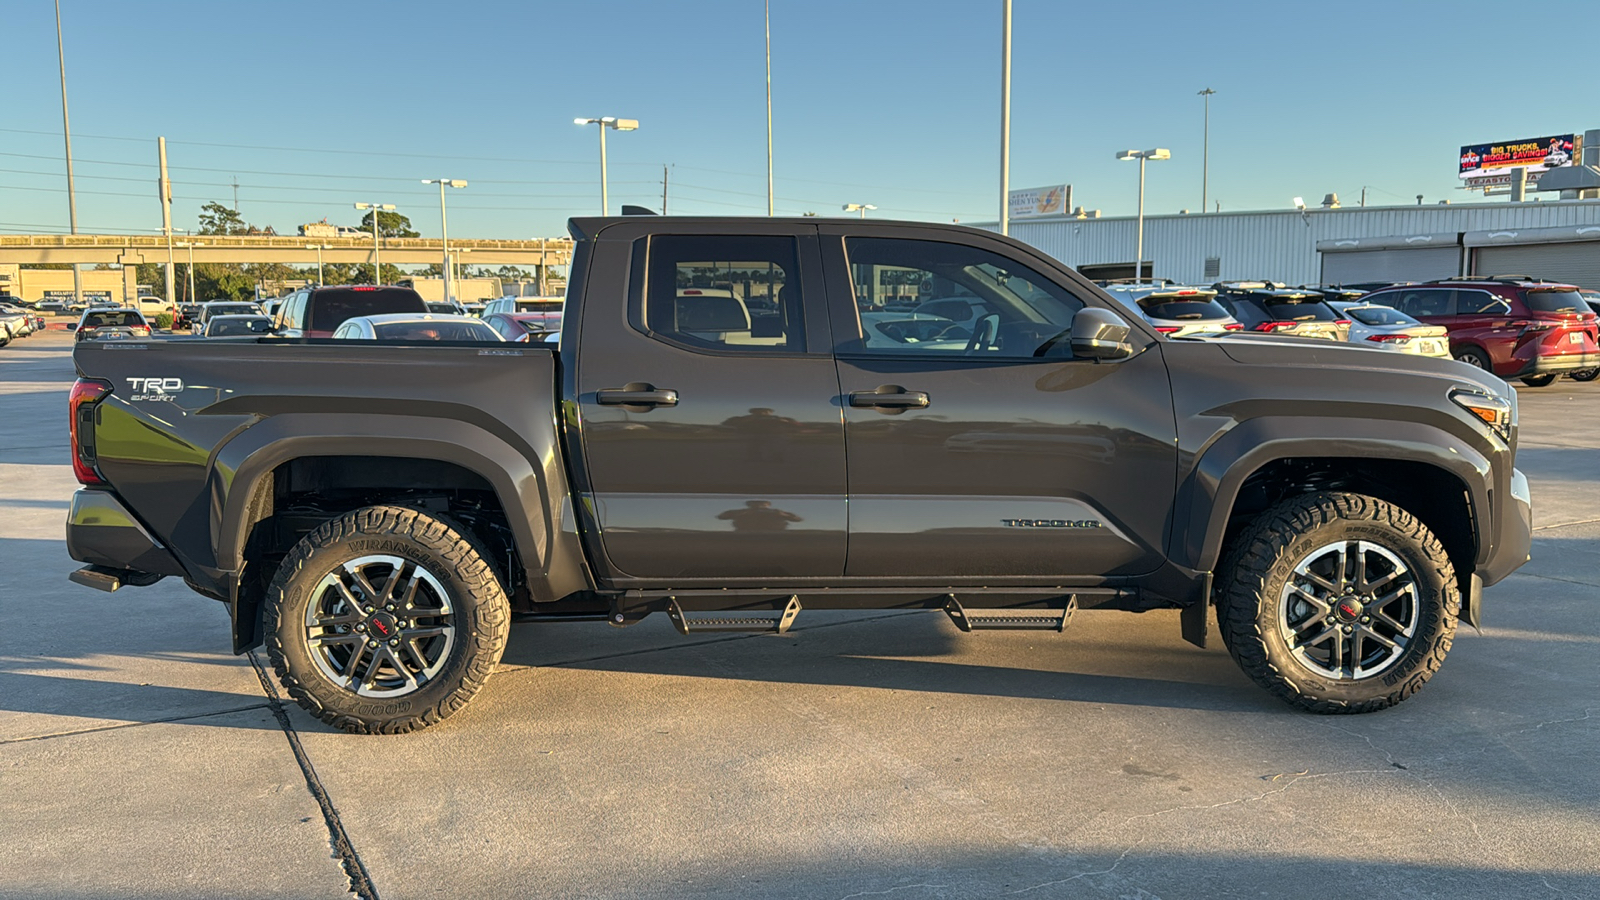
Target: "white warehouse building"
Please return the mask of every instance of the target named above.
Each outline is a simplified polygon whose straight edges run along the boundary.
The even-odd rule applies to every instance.
[[[1531,202],[1347,208],[1144,216],[1144,261],[1147,274],[1193,285],[1236,280],[1267,280],[1292,284],[1425,280],[1461,275],[1520,274],[1600,289],[1600,200],[1550,200]],[[1136,219],[1064,217],[1012,221],[1009,233],[1093,278],[1133,277]]]

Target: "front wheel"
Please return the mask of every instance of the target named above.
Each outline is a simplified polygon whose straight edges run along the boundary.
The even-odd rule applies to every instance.
[[[1540,374],[1542,375],[1524,376],[1520,379],[1525,385],[1536,388],[1545,387],[1554,382],[1556,378],[1556,374]]]
[[[1252,680],[1293,705],[1317,713],[1359,713],[1390,707],[1416,692],[1439,668],[1452,643],[1462,600],[1454,568],[1439,540],[1418,519],[1394,504],[1361,494],[1328,492],[1297,496],[1265,511],[1238,537],[1224,567],[1219,612],[1222,635],[1231,655]]]
[[[284,559],[269,589],[263,613],[268,648],[275,670],[288,693],[306,710],[328,724],[355,733],[403,733],[437,723],[465,705],[493,672],[507,640],[510,617],[506,594],[471,537],[444,520],[402,507],[372,506],[330,520],[302,539]]]

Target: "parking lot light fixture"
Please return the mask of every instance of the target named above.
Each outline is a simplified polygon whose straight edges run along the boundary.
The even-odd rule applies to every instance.
[[[870,204],[848,203],[843,205],[842,209],[846,212],[854,211],[858,212],[860,218],[864,218],[866,210],[876,210],[877,206]]]
[[[444,282],[444,298],[447,303],[453,299],[450,249],[448,243],[448,228],[445,196],[447,187],[459,189],[466,188],[468,184],[467,180],[449,179],[422,179],[423,184],[437,184],[440,190],[441,212],[441,226],[444,262],[443,274]]]
[[[380,240],[381,228],[379,215],[380,211],[394,211],[397,207],[392,204],[363,203],[358,202],[353,205],[356,210],[370,210],[372,214],[372,227],[374,242],[374,285],[381,285],[381,245]]]
[[[628,131],[637,130],[639,126],[638,120],[609,117],[575,118],[574,123],[580,125],[595,124],[599,126],[599,139],[601,174],[602,215],[608,215],[607,161],[606,138],[606,130]]]
[[[1139,283],[1144,278],[1142,260],[1145,165],[1147,160],[1165,160],[1171,158],[1170,150],[1163,148],[1156,148],[1148,150],[1125,150],[1117,153],[1117,160],[1130,160],[1137,159],[1139,163],[1139,181],[1136,244],[1134,282]]]

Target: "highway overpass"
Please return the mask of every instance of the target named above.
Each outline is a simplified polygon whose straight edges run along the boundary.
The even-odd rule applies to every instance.
[[[319,245],[324,263],[373,263],[372,238],[332,237],[315,238],[265,235],[194,235],[173,237],[172,261],[188,263],[191,248],[174,245],[193,243],[194,263],[279,263],[300,266],[316,265]],[[0,265],[36,265],[45,263],[133,265],[168,262],[168,238],[160,235],[0,235]],[[570,262],[572,247],[570,238],[513,240],[452,239],[451,250],[471,251],[458,258],[462,265],[510,265],[533,269],[545,266],[565,266]],[[397,265],[425,265],[442,262],[443,249],[440,239],[385,237],[381,244],[381,261]]]

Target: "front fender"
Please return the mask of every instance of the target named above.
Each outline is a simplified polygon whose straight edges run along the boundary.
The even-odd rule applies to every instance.
[[[1479,562],[1484,551],[1482,536],[1490,509],[1488,489],[1492,479],[1492,463],[1463,439],[1429,424],[1388,420],[1336,419],[1316,417],[1273,417],[1248,420],[1237,425],[1211,443],[1179,487],[1171,552],[1173,560],[1200,571],[1215,571],[1231,512],[1243,483],[1264,465],[1284,458],[1367,458],[1415,462],[1433,466],[1453,475],[1468,493]]]

